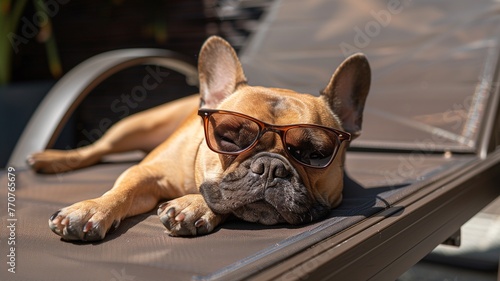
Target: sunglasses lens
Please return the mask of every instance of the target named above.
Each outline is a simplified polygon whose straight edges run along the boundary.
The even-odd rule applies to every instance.
[[[299,127],[290,129],[286,133],[285,138],[286,148],[289,154],[300,163],[318,168],[327,166],[333,158],[340,143],[337,135],[331,131],[325,129],[314,127]]]
[[[207,134],[207,141],[209,146],[214,150],[223,153],[238,153],[248,148],[257,140],[259,132],[259,127],[257,123],[239,116],[228,114],[212,113],[208,119]]]

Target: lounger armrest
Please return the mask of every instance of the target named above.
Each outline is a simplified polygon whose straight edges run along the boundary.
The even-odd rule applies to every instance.
[[[19,168],[27,167],[25,160],[29,154],[49,148],[53,145],[63,127],[68,119],[79,104],[93,89],[108,77],[126,68],[139,65],[156,65],[176,71],[186,76],[187,83],[191,85],[197,85],[198,81],[197,69],[194,64],[177,54],[167,50],[159,49],[123,49],[103,53],[88,59],[77,66],[70,71],[56,83],[38,107],[24,130],[13,151],[7,165]]]

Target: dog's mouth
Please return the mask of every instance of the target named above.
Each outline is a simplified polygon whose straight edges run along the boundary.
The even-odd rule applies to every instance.
[[[223,178],[220,183],[214,182],[206,182],[201,185],[200,190],[210,208],[216,213],[227,214],[231,213],[243,220],[268,225],[283,223],[297,224],[310,222],[325,216],[329,211],[329,207],[319,202],[312,197],[298,174],[293,168],[287,159],[278,154],[266,153],[261,153],[241,163],[237,169]]]

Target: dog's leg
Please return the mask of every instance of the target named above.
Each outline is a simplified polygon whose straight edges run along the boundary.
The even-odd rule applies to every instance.
[[[157,204],[159,199],[164,197],[171,198],[179,195],[175,193],[175,189],[164,186],[159,169],[148,165],[137,165],[130,168],[121,175],[117,180],[113,188],[100,197],[94,199],[82,201],[60,210],[54,214],[49,220],[49,226],[53,232],[59,235],[66,240],[73,240],[94,241],[103,239],[108,231],[112,228],[116,228],[122,219],[135,215],[147,212],[153,209]]]
[[[60,210],[53,214],[49,220],[49,226],[53,232],[60,236],[65,240],[95,241],[102,240],[110,230],[116,229],[124,218],[148,212],[154,209],[161,199],[179,197],[159,206],[158,213],[161,221],[167,228],[167,232],[173,236],[195,236],[209,233],[226,218],[226,215],[215,214],[207,205],[200,194],[189,194],[179,193],[179,189],[163,185],[167,180],[157,180],[153,174],[159,175],[157,168],[144,165],[133,166],[121,175],[112,189],[100,197],[79,202]]]
[[[27,160],[29,165],[37,172],[46,173],[58,173],[90,166],[100,161],[103,156],[111,154],[137,150],[148,152],[152,150],[170,136],[179,126],[199,105],[199,96],[195,95],[156,107],[125,118],[114,125],[98,140],[92,144],[81,148],[70,150],[48,150],[30,155]]]
[[[210,232],[222,221],[223,216],[215,214],[208,208],[200,194],[185,194],[198,192],[194,186],[190,188],[180,187],[176,184],[190,184],[190,179],[185,183],[173,182],[165,174],[164,166],[155,164],[141,164],[131,167],[118,178],[113,188],[100,197],[79,202],[60,210],[53,214],[49,220],[49,226],[53,232],[59,235],[65,240],[95,241],[103,239],[108,231],[117,227],[124,218],[144,213],[153,210],[161,199],[170,198],[179,198],[173,200],[167,214],[172,217],[171,221],[172,227],[171,234],[176,236],[185,235],[198,235]]]
[[[117,227],[120,221],[124,218],[147,212],[155,208],[160,200],[178,198],[172,200],[167,211],[169,216],[173,216],[171,235],[195,235],[209,232],[222,221],[223,217],[212,212],[198,193],[193,169],[199,146],[203,139],[202,125],[197,116],[192,115],[178,131],[154,150],[140,163],[126,170],[116,181],[113,188],[100,197],[80,202],[59,210],[49,220],[49,227],[57,234],[66,240],[79,240],[90,241],[101,240],[111,228]],[[200,126],[191,135],[182,128],[191,130],[194,126]],[[179,154],[180,148],[183,148],[183,153]]]

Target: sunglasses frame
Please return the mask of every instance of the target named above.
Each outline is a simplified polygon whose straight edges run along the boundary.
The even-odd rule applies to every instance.
[[[351,134],[343,131],[324,126],[313,124],[302,124],[280,125],[272,125],[247,115],[240,113],[226,110],[208,109],[199,109],[198,114],[203,120],[205,136],[205,140],[209,148],[216,153],[227,155],[238,155],[244,152],[252,149],[266,132],[273,132],[279,135],[286,152],[286,154],[296,162],[304,166],[319,169],[327,168],[334,160],[341,146],[344,141],[351,141]],[[338,137],[338,144],[332,154],[332,156],[328,163],[322,166],[315,166],[304,163],[297,159],[286,149],[287,145],[285,141],[287,131],[294,128],[318,128],[332,132]],[[229,152],[221,151],[212,146],[209,140],[209,117],[213,114],[226,114],[235,116],[249,120],[257,124],[259,128],[258,134],[253,143],[246,148],[235,152]]]

